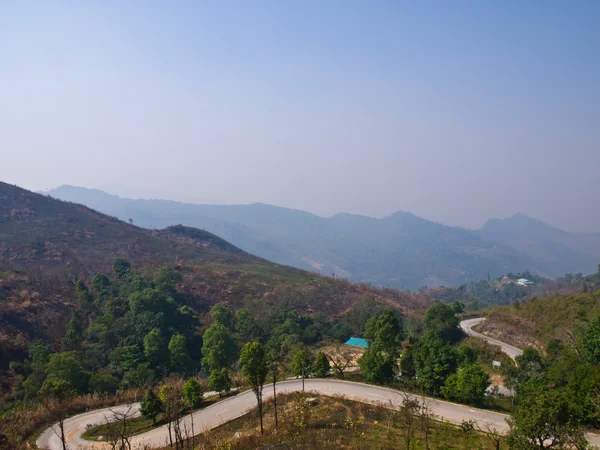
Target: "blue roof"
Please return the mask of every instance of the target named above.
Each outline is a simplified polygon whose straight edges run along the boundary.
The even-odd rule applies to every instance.
[[[353,337],[349,337],[351,338],[347,341],[346,341],[344,345],[358,347],[364,348],[368,348],[368,344],[366,340],[362,338]]]

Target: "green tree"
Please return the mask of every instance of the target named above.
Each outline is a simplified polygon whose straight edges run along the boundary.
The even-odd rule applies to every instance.
[[[60,380],[64,381],[77,390],[77,392],[82,394],[88,392],[89,374],[83,370],[81,363],[77,357],[75,352],[64,352],[62,353],[56,353],[49,356],[46,370],[48,378]]]
[[[541,380],[530,380],[525,385],[522,393],[518,396],[519,400],[512,416],[508,421],[510,429],[508,440],[510,448],[519,449],[525,449],[536,448],[540,449],[551,448],[585,448],[586,443],[581,420],[580,410],[570,397],[561,389],[549,387]]]
[[[186,346],[186,340],[184,336],[180,334],[174,334],[171,338],[168,347],[170,357],[170,361],[174,370],[176,371],[185,372],[190,369],[191,359]]]
[[[314,375],[317,377],[325,377],[329,374],[330,370],[329,360],[323,351],[320,351],[317,355],[313,367]]]
[[[588,360],[596,364],[600,364],[600,316],[598,316],[590,321],[583,332],[582,343]]]
[[[257,400],[258,411],[260,422],[261,435],[263,432],[263,402],[262,397],[263,387],[267,377],[268,373],[267,359],[263,345],[258,342],[252,342],[244,345],[241,352],[239,362],[243,376],[245,376],[253,391]]]
[[[240,340],[247,342],[253,341],[261,335],[260,329],[256,321],[250,311],[247,308],[243,308],[236,311],[235,316],[235,329],[238,335]]]
[[[155,378],[155,374],[153,370],[149,368],[147,363],[136,366],[126,371],[123,377],[123,385],[127,387],[133,388],[137,388],[146,386],[152,382]]]
[[[125,278],[130,274],[131,270],[131,266],[129,262],[125,259],[123,258],[119,258],[117,259],[116,259],[113,265],[113,270],[117,277],[121,279]]]
[[[129,306],[132,312],[137,315],[146,312],[154,313],[155,314],[160,312],[165,313],[169,312],[169,304],[167,298],[164,293],[156,289],[148,288],[141,291],[132,293],[129,297]]]
[[[236,346],[232,336],[225,326],[218,322],[214,322],[208,327],[203,336],[203,340],[202,355],[203,355],[202,364],[203,369],[207,371],[212,371],[230,366],[235,359]]]
[[[117,390],[119,386],[119,382],[117,378],[109,374],[103,373],[97,373],[91,375],[89,382],[89,392],[99,394],[114,394]]]
[[[296,376],[300,376],[302,379],[302,389],[304,392],[304,382],[305,378],[311,374],[313,369],[313,362],[314,358],[311,352],[304,348],[300,348],[294,355],[292,360],[291,369],[292,375]]]
[[[82,305],[87,308],[91,308],[93,298],[84,282],[82,280],[78,280],[76,284],[76,292],[79,299]]]
[[[228,329],[233,331],[233,314],[232,310],[228,308],[222,303],[216,303],[211,309],[210,314],[213,321],[220,323]]]
[[[169,296],[175,296],[177,284],[181,282],[182,278],[181,273],[172,267],[168,265],[164,265],[157,269],[154,275],[154,284],[156,288],[165,294]]]
[[[70,321],[68,325],[66,334],[63,338],[62,342],[65,347],[69,349],[73,348],[82,342],[84,329],[83,322],[79,313],[77,310],[75,310]]]
[[[392,310],[388,309],[378,315],[373,317],[368,320],[365,329],[365,336],[371,348],[375,348],[376,352],[383,352],[395,358],[399,356],[402,346],[402,342],[405,337],[402,322]]]
[[[398,362],[405,334],[402,326],[402,322],[392,310],[388,309],[368,320],[365,329],[365,336],[369,343],[369,347],[362,356],[359,361],[361,372],[367,380],[379,383],[389,382],[393,379],[398,369]]]
[[[143,417],[147,419],[151,419],[154,426],[158,415],[164,412],[164,407],[162,402],[152,389],[148,389],[147,393],[142,400],[140,406],[140,412]]]
[[[199,383],[192,378],[191,378],[184,384],[182,393],[184,401],[189,408],[197,408],[201,405],[203,398],[203,392],[202,388]]]
[[[465,309],[465,304],[462,302],[458,300],[454,300],[451,304],[450,302],[450,306],[455,314],[460,314],[464,313]]]
[[[526,382],[532,379],[545,379],[547,374],[547,367],[540,352],[536,349],[530,347],[525,349],[522,355],[515,357],[517,366],[511,365],[504,368],[505,380],[506,387],[517,393]]]
[[[107,276],[101,273],[97,273],[92,279],[92,288],[97,292],[101,292],[105,290],[109,285],[110,287],[110,282]]]
[[[213,370],[210,374],[208,380],[208,384],[211,389],[219,393],[219,396],[221,396],[225,393],[229,392],[231,388],[231,381],[229,377],[229,371],[225,368]]]
[[[148,360],[154,365],[157,366],[167,361],[168,354],[165,340],[159,328],[154,328],[148,333],[144,339],[144,354]]]
[[[456,317],[455,312],[451,306],[438,301],[431,306],[426,312],[424,320],[424,326],[425,334],[429,337],[439,339],[446,343],[456,343],[463,337],[463,333],[459,327],[459,319]]]
[[[360,369],[361,373],[368,381],[376,383],[385,383],[391,381],[393,378],[396,370],[396,364],[393,358],[386,354],[381,352],[377,352],[373,347],[367,349],[359,360]]]
[[[458,364],[458,359],[455,348],[443,342],[442,340],[433,338],[424,338],[418,344],[415,350],[413,358],[416,376],[419,384],[427,391],[434,394],[439,394],[441,388],[445,383],[447,378],[456,371]]]
[[[441,389],[442,394],[447,400],[474,405],[478,405],[482,403],[485,397],[485,392],[490,384],[490,380],[488,374],[477,364],[473,364],[465,367],[459,368],[457,373],[450,375],[446,380],[444,385]]]
[[[140,292],[149,287],[148,283],[146,281],[142,276],[138,275],[134,275],[132,279],[130,284],[131,292]]]

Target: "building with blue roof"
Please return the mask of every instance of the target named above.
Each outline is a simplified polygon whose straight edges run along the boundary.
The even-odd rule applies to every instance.
[[[366,348],[364,349],[368,348],[368,344],[366,340],[362,338],[355,337],[351,337],[343,344],[345,345],[355,347]]]

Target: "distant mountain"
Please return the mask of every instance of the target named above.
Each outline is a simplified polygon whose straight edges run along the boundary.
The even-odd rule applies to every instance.
[[[340,276],[377,285],[416,289],[424,285],[431,287],[459,285],[491,276],[496,277],[509,272],[531,271],[546,276],[555,276],[574,271],[589,273],[592,260],[600,262],[600,246],[588,245],[587,241],[596,242],[597,235],[578,235],[558,230],[532,219],[528,220],[557,231],[560,238],[555,239],[546,232],[524,231],[509,221],[490,221],[479,231],[447,226],[426,220],[407,212],[399,212],[381,219],[341,213],[327,219],[302,211],[262,204],[242,205],[201,205],[162,200],[133,200],[111,195],[101,191],[70,186],[61,186],[46,193],[54,197],[83,204],[124,220],[132,219],[134,224],[150,228],[159,228],[175,224],[182,224],[206,230],[217,235],[248,252],[278,263]]]
[[[522,214],[518,214],[506,219],[491,219],[477,232],[482,239],[495,244],[508,247],[525,254],[530,258],[530,265],[529,270],[544,276],[555,277],[571,272],[591,273],[596,272],[600,259],[600,233],[570,233],[551,226],[545,223]]]

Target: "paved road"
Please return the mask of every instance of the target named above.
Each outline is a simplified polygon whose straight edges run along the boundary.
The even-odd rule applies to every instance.
[[[382,387],[330,379],[310,379],[305,381],[306,390],[317,394],[333,396],[342,395],[354,400],[367,403],[376,403],[389,407],[397,407],[403,402],[402,392]],[[254,395],[250,390],[210,406],[193,414],[194,428],[196,433],[216,427],[241,416],[255,408],[256,402]],[[434,399],[428,399],[436,418],[456,424],[466,420],[472,420],[481,425],[488,423],[505,433],[508,429],[505,419],[509,416],[496,412],[488,411]],[[84,449],[101,450],[108,449],[108,445],[84,440],[81,435],[89,424],[94,425],[104,423],[106,417],[111,415],[107,408],[89,412],[75,416],[65,421],[66,438],[69,450],[80,450]],[[168,441],[168,430],[166,425],[132,438],[132,449],[154,448],[166,445]],[[493,344],[498,345],[513,358],[521,353],[520,350],[472,331],[470,328],[484,319],[470,319],[461,323],[461,327],[469,334],[480,336]],[[36,443],[40,449],[61,450],[63,445],[52,427],[42,433]],[[278,393],[298,392],[302,390],[302,382],[298,380],[289,380],[278,384]],[[588,440],[594,445],[600,445],[600,435],[588,434]],[[272,397],[272,388],[268,384],[264,389],[264,400]],[[192,416],[185,416],[181,426],[191,428]],[[140,404],[134,404],[133,408],[137,411]],[[422,398],[407,393],[412,398]],[[121,410],[128,406],[119,406]],[[53,427],[58,431],[57,424]]]
[[[306,390],[324,395],[341,395],[366,403],[377,403],[387,406],[398,407],[402,402],[401,392],[385,388],[358,383],[327,379],[305,379]],[[255,396],[250,390],[236,396],[228,398],[193,414],[196,433],[202,430],[213,428],[245,414],[256,406]],[[489,422],[502,431],[507,431],[506,415],[442,401],[430,399],[431,406],[437,418],[458,424],[465,420],[473,420],[480,423]],[[102,424],[110,414],[108,408],[89,412],[68,419],[65,423],[67,442],[70,450],[91,449],[99,450],[109,448],[105,443],[97,443],[84,440],[81,436],[88,424]],[[168,443],[168,430],[166,425],[132,438],[132,448],[138,449],[162,446]],[[37,442],[38,448],[61,450],[61,441],[50,427],[40,437]],[[302,391],[302,383],[299,379],[278,383],[278,393]],[[270,385],[264,387],[265,400],[272,396]],[[191,419],[188,415],[183,421],[183,426],[191,427]],[[127,408],[120,405],[120,409]],[[411,395],[414,399],[419,397]],[[139,408],[137,403],[134,408]]]
[[[468,335],[475,336],[479,337],[494,345],[500,346],[503,352],[510,356],[514,360],[518,356],[522,355],[523,351],[515,347],[472,330],[472,327],[482,322],[486,318],[476,318],[472,319],[461,321],[460,326]]]

